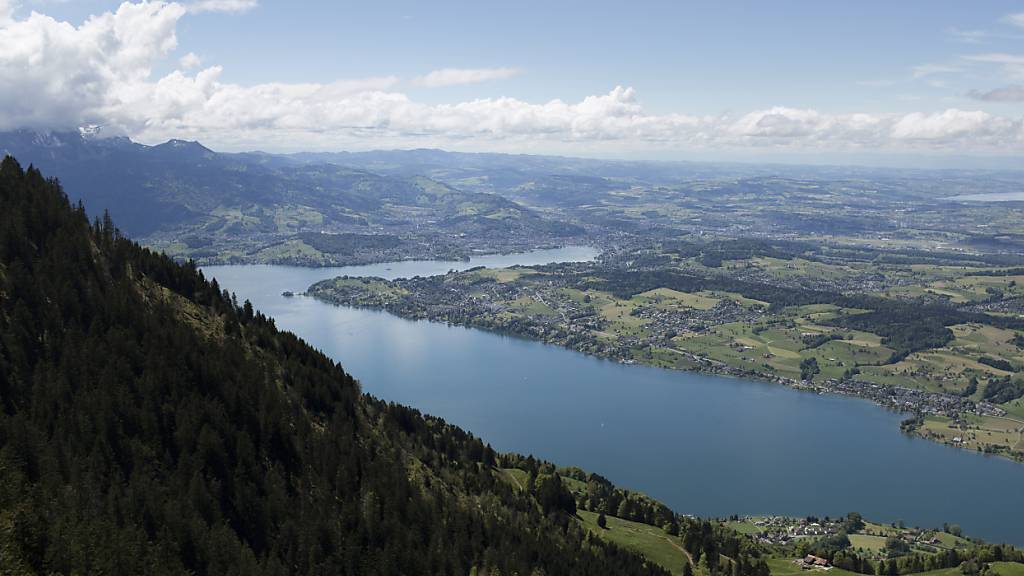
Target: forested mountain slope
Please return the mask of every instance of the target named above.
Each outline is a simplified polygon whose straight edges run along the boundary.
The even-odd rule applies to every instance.
[[[181,266],[122,237],[108,218],[90,225],[82,205],[72,207],[56,183],[6,157],[0,168],[0,565],[4,574],[532,574],[661,574],[664,570],[593,535],[572,518],[576,502],[556,475],[541,475],[528,490],[516,489],[495,466],[500,456],[477,438],[438,419],[361,394],[358,383],[338,365],[246,304],[240,305],[191,266]]]

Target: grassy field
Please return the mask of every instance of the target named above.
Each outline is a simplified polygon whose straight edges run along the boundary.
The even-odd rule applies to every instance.
[[[971,543],[963,538],[944,532],[937,532],[934,537],[940,541],[940,545],[945,548],[954,548],[967,546]]]
[[[990,566],[991,571],[988,573],[1000,576],[1024,576],[1024,564],[1005,562],[993,562]]]
[[[523,470],[516,468],[502,468],[498,470],[502,474],[501,478],[508,482],[517,489],[521,490],[525,489],[529,480],[529,473]]]
[[[482,277],[492,278],[501,283],[506,283],[514,281],[525,275],[532,274],[537,271],[529,268],[488,268],[482,270],[470,272],[466,274]]]
[[[926,416],[922,431],[923,435],[942,442],[976,450],[983,450],[988,446],[1004,446],[1014,450],[1024,450],[1024,422],[1006,418],[969,415],[964,417],[961,424],[957,424],[950,418],[934,416]]]
[[[749,535],[760,534],[763,530],[762,528],[755,525],[751,521],[742,520],[740,521],[731,521],[726,523],[726,525],[740,533]]]
[[[299,239],[293,239],[264,248],[257,253],[258,257],[268,260],[278,260],[288,258],[296,258],[307,259],[315,261],[323,257],[322,253]]]
[[[578,515],[583,525],[594,533],[607,540],[641,553],[651,561],[669,570],[674,574],[682,574],[683,565],[688,560],[676,541],[659,528],[644,524],[629,521],[606,515],[607,527],[603,529],[597,526],[597,513],[579,510]]]
[[[1003,405],[1004,408],[1009,412],[1011,416],[1024,421],[1024,398],[1021,398]]]
[[[852,549],[862,549],[866,551],[879,552],[885,547],[886,537],[860,534],[851,534],[849,537]]]
[[[919,574],[919,576],[963,576],[963,574],[957,566],[953,568],[949,568],[924,572]]]
[[[511,306],[517,313],[529,316],[555,316],[559,313],[548,305],[530,296],[523,296],[512,302]]]
[[[1005,562],[994,562],[990,564],[990,571],[986,573],[990,576],[1024,576],[1024,564]],[[920,573],[915,576],[964,576],[959,567],[931,571]]]
[[[900,534],[901,530],[890,525],[876,523],[868,521],[865,521],[865,527],[860,531],[862,534],[886,537],[891,536],[896,536]]]
[[[700,293],[691,293],[681,292],[666,288],[658,288],[634,296],[634,299],[644,303],[653,304],[664,309],[670,309],[675,306],[682,306],[702,310],[708,310],[712,308],[722,300]]]
[[[683,335],[676,339],[681,348],[738,367],[769,371],[791,378],[800,377],[799,363],[804,359],[814,357],[817,361],[822,373],[816,378],[839,378],[850,368],[860,365],[881,363],[893,353],[892,349],[883,346],[878,335],[850,330],[839,330],[815,323],[823,317],[834,314],[834,309],[822,306],[806,306],[792,312],[784,320],[759,323],[746,323],[740,322],[720,325],[703,334]],[[806,345],[803,338],[818,335],[837,335],[840,339],[832,340],[813,348]]]

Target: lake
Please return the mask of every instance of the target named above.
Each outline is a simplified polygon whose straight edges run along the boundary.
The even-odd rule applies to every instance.
[[[535,265],[548,262],[592,259],[597,251],[578,247],[504,256],[485,256],[466,262],[404,262],[364,266],[315,269],[265,265],[205,267],[204,273],[275,319],[279,327],[293,331],[341,363],[373,395],[416,407],[470,430],[501,451],[527,452],[562,465],[578,466],[603,475],[619,485],[648,493],[682,513],[715,516],[735,514],[838,515],[855,510],[874,520],[937,528],[945,522],[960,524],[967,533],[990,540],[1024,545],[1024,465],[905,436],[899,432],[900,416],[861,399],[816,395],[762,382],[619,364],[533,341],[426,321],[407,321],[383,312],[332,306],[307,297],[283,298],[285,289],[299,293],[318,280],[342,275],[392,278],[434,274],[477,266]]]

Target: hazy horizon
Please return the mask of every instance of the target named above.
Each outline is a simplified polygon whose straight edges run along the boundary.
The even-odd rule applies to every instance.
[[[194,142],[216,153],[223,154],[263,154],[285,156],[309,154],[352,154],[427,151],[464,154],[485,154],[558,158],[612,162],[640,162],[678,164],[714,164],[768,167],[772,166],[826,168],[850,168],[935,171],[950,170],[1014,171],[1024,171],[1018,158],[1010,156],[976,156],[958,155],[942,156],[902,155],[895,158],[891,155],[839,156],[793,156],[782,154],[771,156],[747,156],[733,154],[719,157],[691,154],[684,157],[658,156],[629,157],[628,155],[598,154],[549,153],[541,151],[513,151],[482,149],[460,149],[456,147],[436,147],[422,146],[319,149],[296,149],[276,150],[272,147],[260,148],[240,148],[213,146],[202,140],[174,137],[163,140],[144,142],[124,135],[136,144],[152,147],[175,141]],[[40,133],[67,134],[79,132],[74,128],[43,130],[21,129]],[[100,139],[123,137],[120,135],[100,135]]]

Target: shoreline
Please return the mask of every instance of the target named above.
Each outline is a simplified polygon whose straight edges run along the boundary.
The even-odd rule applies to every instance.
[[[361,256],[357,254],[334,258],[328,253],[323,254],[326,258],[304,258],[291,256],[264,259],[249,255],[233,255],[191,256],[187,254],[180,254],[172,256],[175,260],[182,262],[193,261],[197,267],[214,266],[235,266],[258,265],[288,266],[314,269],[364,266],[415,261],[466,263],[480,257],[505,256],[578,247],[592,248],[598,251],[598,255],[603,254],[609,247],[606,242],[592,241],[585,243],[545,243],[529,246],[515,246],[498,249],[486,249],[441,253],[419,252],[409,252],[405,254],[381,254]],[[157,243],[145,244],[158,251],[164,248]]]
[[[501,335],[525,339],[559,347],[593,357],[626,365],[639,365],[683,372],[750,379],[783,386],[800,391],[821,394],[829,394],[867,400],[893,413],[913,415],[900,424],[901,432],[907,435],[961,450],[1000,457],[1013,462],[1024,463],[1024,451],[987,451],[945,441],[926,435],[920,426],[906,425],[912,421],[922,421],[927,415],[957,419],[967,415],[999,417],[1018,422],[997,406],[985,402],[977,403],[958,396],[905,387],[879,384],[864,381],[828,379],[822,382],[801,381],[772,374],[734,368],[724,363],[694,354],[686,350],[664,348],[687,357],[693,367],[665,366],[634,359],[620,358],[537,336],[528,332],[473,322],[457,322],[427,315],[407,315],[388,305],[375,306],[334,299],[311,291],[320,281],[301,294],[331,305],[386,312],[407,321],[426,321],[479,330]],[[945,411],[936,409],[936,405],[946,407]]]

